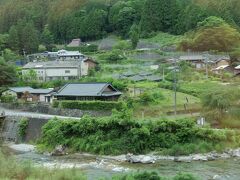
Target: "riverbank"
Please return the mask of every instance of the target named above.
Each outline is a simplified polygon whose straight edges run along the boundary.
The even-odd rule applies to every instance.
[[[38,142],[38,149],[43,152],[47,151],[52,152],[58,147],[61,147],[70,153],[79,152],[86,152],[98,155],[118,155],[131,153],[134,154],[147,154],[153,152],[157,152],[162,155],[181,156],[193,154],[202,154],[214,151],[221,152],[228,148],[233,149],[240,147],[240,137],[238,131],[223,129],[222,130],[205,127],[204,128],[197,126],[194,120],[186,118],[182,119],[160,119],[152,121],[147,119],[143,120],[133,119],[127,110],[126,112],[114,112],[112,116],[99,118],[86,116],[82,118],[81,121],[71,120],[73,121],[56,119],[48,121],[42,128],[42,135]]]
[[[128,154],[116,156],[102,156],[85,153],[75,153],[72,155],[80,156],[78,157],[83,156],[88,158],[92,158],[102,162],[107,161],[125,162],[134,163],[140,163],[145,164],[158,163],[164,161],[185,162],[190,163],[194,161],[211,161],[223,159],[238,158],[240,158],[240,148],[236,149],[229,149],[227,150],[223,153],[212,152],[203,154],[192,154],[188,156],[167,156],[157,155],[154,153],[149,154],[145,155],[138,155]],[[36,146],[27,144],[5,144],[4,146],[9,148],[13,151],[21,153],[32,152],[38,153],[37,152]],[[56,156],[55,154],[49,153],[43,153],[44,155],[51,156]],[[63,156],[64,152],[62,152]],[[64,154],[67,155],[69,154]]]
[[[153,171],[158,173],[163,176],[173,177],[182,172],[189,173],[199,177],[199,179],[215,179],[224,180],[228,179],[235,180],[239,180],[240,174],[239,170],[240,168],[239,158],[228,158],[224,157],[222,158],[218,158],[212,161],[191,161],[191,163],[181,162],[175,162],[173,158],[167,157],[162,157],[162,159],[168,159],[166,160],[160,160],[160,155],[159,158],[155,163],[149,164],[135,163],[131,163],[123,161],[126,155],[116,156],[99,156],[83,153],[79,153],[71,154],[63,156],[49,156],[49,154],[39,154],[34,151],[29,151],[31,152],[17,153],[13,156],[20,162],[30,161],[37,167],[44,167],[48,169],[53,169],[57,168],[64,169],[78,169],[85,174],[89,180],[95,179],[99,179],[99,177],[104,177],[101,179],[112,179],[113,176],[117,176],[122,175],[126,173],[129,174],[146,171],[151,172]],[[151,153],[147,156],[153,156]]]

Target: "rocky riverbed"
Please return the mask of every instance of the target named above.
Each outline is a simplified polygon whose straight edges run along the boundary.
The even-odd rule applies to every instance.
[[[190,163],[193,161],[212,161],[220,159],[236,158],[240,158],[240,148],[236,149],[229,149],[227,150],[223,153],[212,152],[203,154],[194,154],[186,156],[167,156],[157,155],[153,153],[152,154],[144,155],[135,155],[131,154],[115,156],[100,156],[89,154],[78,154],[79,156],[83,155],[84,156],[94,157],[99,160],[112,160],[120,162],[139,163],[145,164],[149,164],[163,161],[167,161],[184,162]],[[26,144],[7,144],[6,146],[15,151],[22,152],[35,152],[36,149],[35,146]],[[67,155],[63,146],[57,146],[53,152],[49,153],[45,153],[45,155],[52,156],[62,156]]]
[[[89,180],[95,179],[99,179],[99,177],[104,177],[108,178],[118,174],[129,173],[139,171],[155,171],[164,176],[173,176],[180,172],[190,173],[198,176],[202,179],[239,180],[240,174],[240,160],[239,155],[240,149],[228,150],[221,154],[215,152],[204,154],[185,156],[174,157],[170,156],[161,156],[153,154],[145,155],[130,155],[132,154],[117,156],[99,156],[83,153],[79,153],[60,156],[53,156],[49,153],[43,154],[39,154],[35,151],[35,147],[31,145],[21,144],[17,145],[13,144],[7,144],[8,152],[13,151],[15,159],[22,161],[32,161],[35,166],[43,166],[49,168],[75,168],[79,169],[85,173]]]

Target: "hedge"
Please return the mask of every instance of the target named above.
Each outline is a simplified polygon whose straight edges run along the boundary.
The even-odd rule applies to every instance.
[[[106,111],[114,109],[118,110],[122,110],[124,106],[124,103],[121,101],[117,102],[113,101],[71,101],[67,100],[69,101],[54,101],[53,106],[53,107],[57,107],[67,109],[72,109],[89,110],[93,110],[100,111],[104,110]]]
[[[0,97],[1,102],[6,103],[11,103],[16,101],[16,97],[9,95],[5,95]]]
[[[72,47],[66,47],[65,49],[69,51],[73,51],[88,52],[94,52],[98,51],[98,46],[93,44],[86,46]]]

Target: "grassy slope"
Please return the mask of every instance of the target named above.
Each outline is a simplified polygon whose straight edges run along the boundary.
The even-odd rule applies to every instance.
[[[140,82],[142,83],[138,83],[134,86],[137,88],[148,88],[148,90],[161,92],[164,97],[164,99],[160,101],[156,104],[150,104],[147,106],[141,105],[137,105],[137,107],[134,111],[135,116],[140,117],[142,116],[142,112],[144,112],[146,118],[147,117],[157,117],[173,111],[174,97],[174,92],[171,90],[161,88],[157,88],[158,84],[153,82]],[[196,97],[183,93],[178,92],[177,95],[177,110],[179,111],[183,111],[182,113],[191,113],[200,108],[200,99]],[[187,106],[187,111],[184,111],[184,103],[185,105],[186,103],[186,98],[188,98],[189,102]]]
[[[143,39],[143,41],[147,42],[156,43],[160,44],[161,47],[172,45],[175,45],[179,43],[183,38],[183,36],[177,36],[166,33],[160,32],[155,36],[147,39]]]

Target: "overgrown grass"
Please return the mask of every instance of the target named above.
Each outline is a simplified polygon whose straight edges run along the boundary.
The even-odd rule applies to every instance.
[[[32,163],[28,162],[19,162],[14,159],[14,158],[4,155],[0,152],[0,173],[1,179],[8,180],[16,179],[17,180],[22,180],[26,179],[31,180],[87,180],[87,177],[81,171],[81,170],[73,168],[71,169],[58,169],[57,167],[53,169],[49,169],[41,167],[35,167]],[[161,176],[155,172],[139,172],[137,173],[129,174],[113,176],[112,178],[106,178],[104,179],[107,180],[111,180],[109,179],[116,180],[147,180],[149,179],[160,180],[164,179],[169,180],[198,180],[198,178],[190,174],[186,173],[180,173],[173,177],[172,178],[168,177]],[[104,178],[99,177],[98,179],[102,179],[103,180]]]
[[[184,82],[178,83],[177,90],[179,92],[185,93],[194,96],[199,97],[204,93],[207,91],[213,90],[213,89],[225,87],[226,86],[219,83],[220,82],[208,81],[197,81],[195,82]],[[173,84],[170,82],[161,82],[160,84],[159,82],[159,87],[167,89],[173,89]]]
[[[154,97],[155,101],[153,102],[148,103],[147,106],[144,104],[138,103],[142,96],[132,97],[133,98],[134,110],[134,116],[137,117],[141,117],[143,112],[145,117],[158,117],[173,112],[174,100],[174,91],[166,89],[160,88],[158,88],[158,83],[148,82],[143,82],[135,84],[135,88],[142,88],[146,93],[153,94],[161,94],[161,98]],[[185,94],[186,93],[177,92],[177,109],[180,113],[181,114],[190,114],[195,112],[199,112],[201,108],[200,99],[191,95]]]
[[[144,40],[148,42],[156,43],[160,44],[161,47],[172,45],[177,45],[183,38],[183,36],[177,36],[166,33],[160,32],[159,33],[151,38],[145,39]]]
[[[65,180],[87,180],[86,176],[79,170],[77,169],[56,169],[50,170],[46,168],[39,167],[35,167],[29,162],[24,162],[20,163],[18,162],[14,159],[10,157],[8,157],[4,155],[0,152],[0,173],[1,179],[8,180],[16,179],[17,180],[22,180],[27,179],[31,180],[35,179],[44,180],[56,180],[60,179]]]
[[[188,152],[180,150],[175,150],[170,153],[173,154],[182,154],[207,152],[211,150],[223,150],[228,147],[238,147],[240,144],[240,139],[238,135],[235,131],[206,129],[198,128],[193,120],[189,119],[170,120],[166,119],[162,119],[151,121],[146,120],[142,121],[131,119],[129,113],[119,113],[115,112],[111,117],[93,118],[95,117],[84,117],[79,121],[59,120],[55,119],[50,121],[43,127],[42,136],[39,142],[39,148],[44,151],[53,149],[58,145],[64,145],[73,151],[88,152],[97,154],[116,155],[129,153],[141,154],[148,153],[152,151],[161,151],[173,148],[174,150],[176,145],[183,146],[187,146],[190,144],[194,144],[195,146],[193,150]],[[206,149],[204,145],[199,149],[196,145],[200,144],[206,142]]]
[[[169,178],[171,177],[166,177],[158,175],[156,172],[141,172],[143,173],[138,173],[125,175],[115,176],[111,179],[116,180],[199,180],[199,178],[190,174],[186,173],[178,173],[175,177]]]

